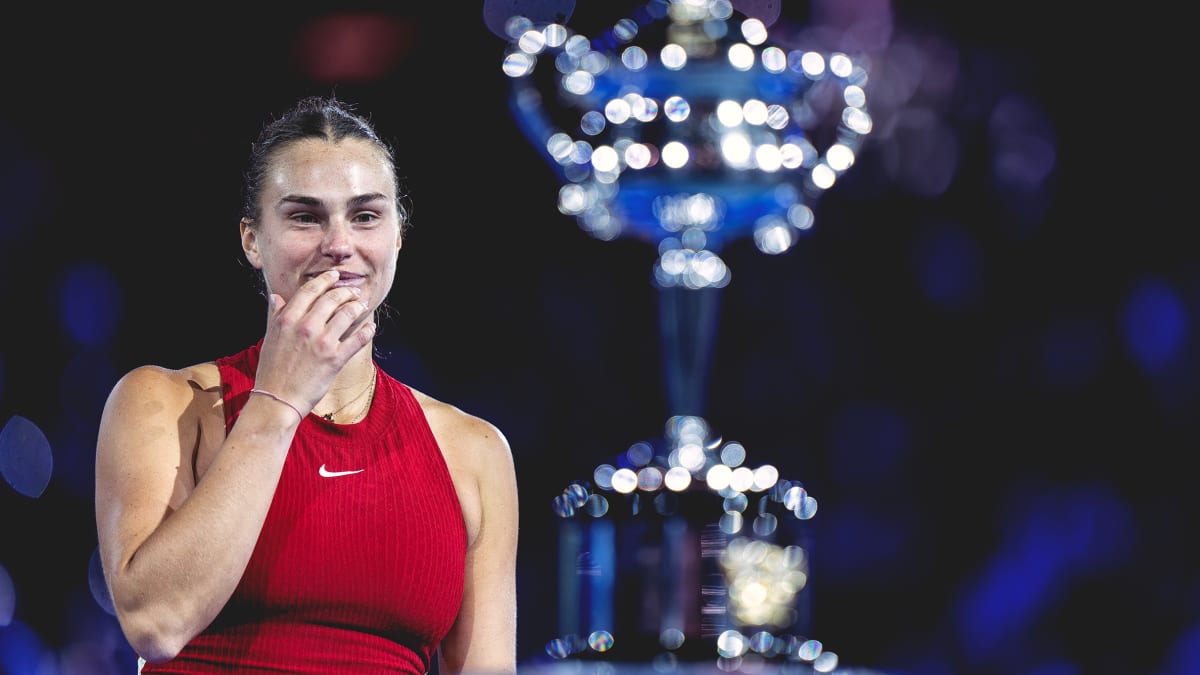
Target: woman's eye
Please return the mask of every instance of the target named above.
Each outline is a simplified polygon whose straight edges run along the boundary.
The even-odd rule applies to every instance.
[[[317,219],[311,214],[303,213],[299,213],[292,216],[292,220],[296,222],[308,224],[315,223]]]
[[[356,223],[365,224],[370,224],[376,222],[378,218],[377,214],[365,212],[357,214],[354,218]]]

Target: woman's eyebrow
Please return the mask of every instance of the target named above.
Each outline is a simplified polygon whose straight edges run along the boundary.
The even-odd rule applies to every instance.
[[[323,201],[314,197],[302,195],[285,195],[279,199],[279,204],[298,204],[311,207],[324,207]],[[364,205],[377,201],[389,199],[386,195],[377,192],[354,196],[348,200],[348,207],[353,208],[358,208]]]
[[[279,199],[278,204],[293,203],[313,207],[321,206],[322,204],[321,200],[313,197],[298,195],[285,195]]]
[[[368,194],[359,195],[350,199],[348,205],[351,207],[358,207],[379,200],[388,200],[387,196],[381,193],[366,193]]]

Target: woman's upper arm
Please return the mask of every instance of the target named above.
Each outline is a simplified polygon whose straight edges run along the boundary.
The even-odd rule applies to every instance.
[[[476,421],[469,436],[469,455],[476,459],[475,483],[478,487],[481,510],[479,534],[467,553],[464,594],[459,616],[441,647],[442,665],[448,672],[475,673],[514,673],[516,669],[516,564],[518,528],[518,501],[514,462],[508,442],[499,430],[487,422]]]
[[[119,380],[108,397],[101,417],[96,450],[96,485],[95,502],[100,551],[106,574],[111,576],[126,565],[140,545],[185,498],[190,487],[191,466],[184,466],[185,446],[194,447],[198,433],[185,414],[191,395],[190,389],[179,374],[152,366],[143,366],[129,372]]]

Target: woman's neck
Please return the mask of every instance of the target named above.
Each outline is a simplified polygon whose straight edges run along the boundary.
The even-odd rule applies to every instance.
[[[373,389],[376,376],[375,365],[373,359],[373,344],[368,343],[364,348],[354,355],[336,376],[328,392],[313,409],[314,413],[332,421],[344,423],[361,419],[370,407],[370,395]]]

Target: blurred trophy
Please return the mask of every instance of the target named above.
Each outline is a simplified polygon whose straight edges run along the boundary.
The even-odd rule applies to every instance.
[[[558,526],[558,628],[545,644],[549,662],[567,672],[637,671],[816,672],[836,672],[838,657],[810,635],[808,522],[818,505],[801,482],[781,475],[777,466],[754,463],[740,442],[724,439],[704,418],[704,400],[721,293],[732,277],[720,254],[723,244],[745,236],[762,252],[773,256],[790,250],[814,224],[814,204],[851,165],[873,122],[866,108],[867,71],[850,54],[782,47],[771,40],[767,29],[779,18],[778,3],[719,0],[652,0],[592,38],[566,26],[573,2],[489,2],[484,10],[508,42],[501,69],[509,77],[512,114],[529,140],[555,171],[560,183],[557,208],[595,238],[637,237],[657,247],[658,256],[650,275],[657,290],[667,396],[672,413],[661,431],[606,458],[551,500]]]

